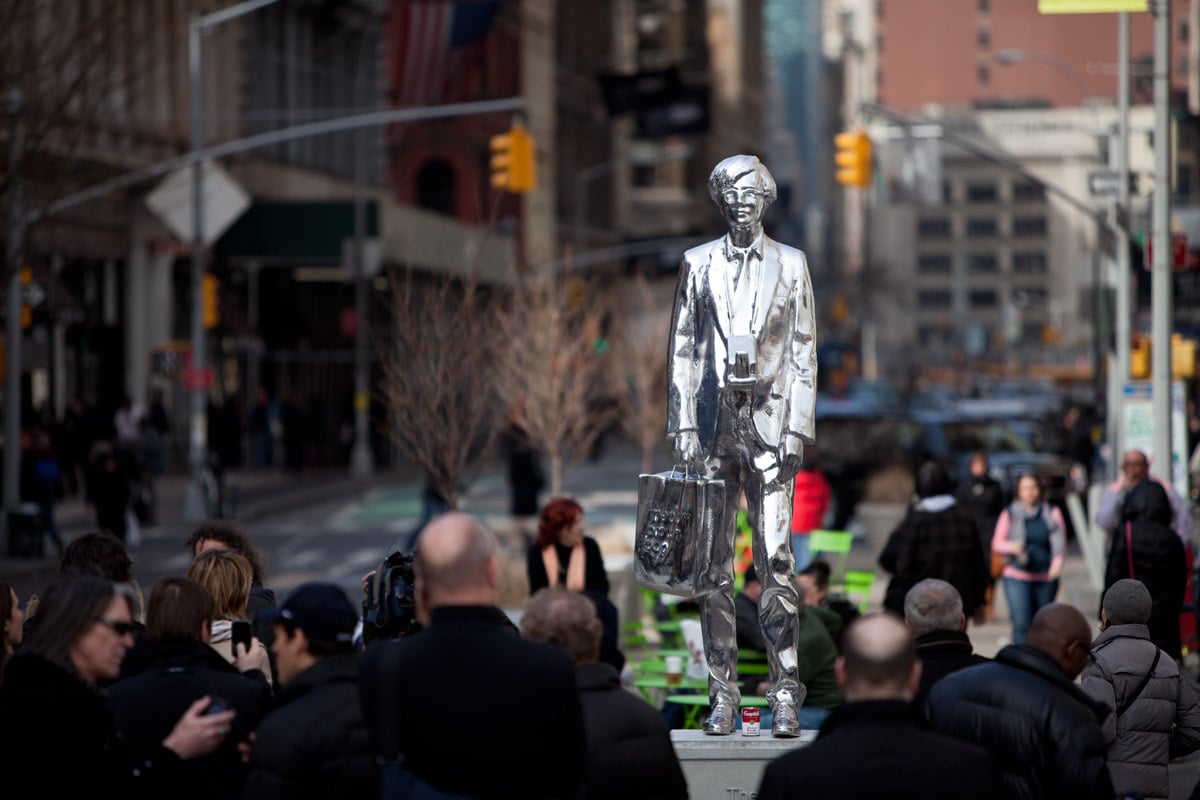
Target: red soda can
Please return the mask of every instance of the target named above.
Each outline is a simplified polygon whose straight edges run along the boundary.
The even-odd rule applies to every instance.
[[[741,710],[742,718],[742,736],[760,736],[760,709],[756,707],[748,707]]]

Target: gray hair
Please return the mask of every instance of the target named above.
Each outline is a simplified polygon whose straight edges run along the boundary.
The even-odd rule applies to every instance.
[[[712,171],[708,183],[710,197],[718,206],[722,205],[722,193],[733,185],[744,175],[751,172],[756,172],[760,179],[764,202],[764,208],[774,202],[777,197],[777,190],[775,180],[767,168],[757,157],[748,155],[734,155],[719,162]]]
[[[930,578],[920,581],[909,590],[904,600],[904,616],[915,636],[920,636],[936,631],[957,631],[961,629],[963,614],[963,606],[960,594],[952,585],[944,581]]]

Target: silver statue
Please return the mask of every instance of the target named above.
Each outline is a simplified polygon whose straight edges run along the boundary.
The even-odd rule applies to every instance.
[[[675,455],[681,463],[696,466],[704,477],[725,480],[725,510],[719,535],[714,539],[712,564],[723,571],[717,591],[700,598],[701,625],[709,675],[710,714],[703,730],[711,734],[732,734],[739,707],[733,573],[736,520],[740,494],[745,493],[753,536],[753,561],[761,581],[760,620],[768,650],[772,733],[777,736],[799,735],[798,711],[807,692],[797,677],[798,596],[792,581],[794,566],[790,535],[794,478],[801,464],[803,444],[814,442],[814,410],[817,371],[813,295],[804,253],[765,237],[761,223],[766,207],[776,199],[776,183],[764,165],[754,156],[737,155],[716,165],[707,185],[730,227],[726,236],[691,249],[684,254],[675,304],[669,356],[669,434],[674,436]]]

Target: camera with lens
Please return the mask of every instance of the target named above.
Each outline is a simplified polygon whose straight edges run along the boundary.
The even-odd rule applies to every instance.
[[[363,606],[363,640],[390,639],[402,637],[421,628],[416,612],[414,577],[414,555],[410,553],[395,552],[388,555],[368,580]]]

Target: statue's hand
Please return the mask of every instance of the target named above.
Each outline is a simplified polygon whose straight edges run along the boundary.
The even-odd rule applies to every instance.
[[[793,481],[803,462],[803,442],[798,436],[786,435],[780,446],[778,453],[779,473],[777,481],[781,483]]]
[[[698,433],[694,431],[684,431],[676,434],[674,445],[676,461],[682,465],[699,468],[703,457]]]

